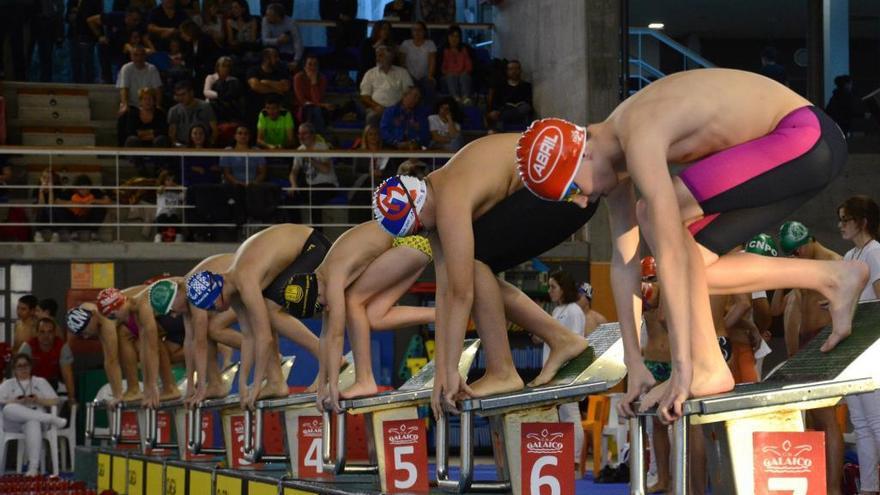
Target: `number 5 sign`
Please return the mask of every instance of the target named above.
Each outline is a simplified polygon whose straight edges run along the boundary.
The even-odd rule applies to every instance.
[[[521,435],[522,495],[560,495],[574,493],[574,432],[572,423],[522,423]]]
[[[386,468],[386,489],[388,493],[398,493],[429,492],[428,482],[427,439],[424,421],[416,419],[407,420],[392,420],[383,422],[383,432]]]
[[[818,495],[826,493],[825,446],[823,432],[753,432],[755,495]]]

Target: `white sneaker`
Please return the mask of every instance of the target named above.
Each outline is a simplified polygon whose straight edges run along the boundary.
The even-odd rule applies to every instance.
[[[51,242],[59,242],[60,240],[60,236],[58,232],[54,232],[51,234],[50,241]]]
[[[45,242],[45,240],[41,233],[42,232],[36,232],[33,239],[34,242],[40,242],[38,243]]]
[[[161,243],[162,241],[162,236],[160,233],[156,233],[153,240],[154,243]]]
[[[62,417],[57,417],[57,416],[53,418],[53,424],[59,428],[59,429],[63,429],[67,424],[67,419]]]

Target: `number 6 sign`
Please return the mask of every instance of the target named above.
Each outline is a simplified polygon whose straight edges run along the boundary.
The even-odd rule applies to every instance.
[[[383,432],[386,468],[386,489],[388,493],[404,493],[422,492],[427,493],[429,489],[428,481],[427,440],[424,421],[416,419],[407,420],[392,420],[383,422]]]
[[[567,423],[523,423],[521,431],[522,495],[560,495],[574,493],[574,441],[573,424]]]
[[[826,493],[825,446],[823,432],[753,432],[753,438],[755,495],[817,495]]]

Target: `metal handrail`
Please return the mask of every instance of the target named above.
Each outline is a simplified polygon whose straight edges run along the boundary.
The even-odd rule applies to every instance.
[[[646,28],[631,27],[629,30],[630,35],[653,37],[665,45],[680,53],[687,58],[692,60],[697,64],[706,68],[713,68],[715,65],[692,50],[674,40],[670,37],[654,29]]]

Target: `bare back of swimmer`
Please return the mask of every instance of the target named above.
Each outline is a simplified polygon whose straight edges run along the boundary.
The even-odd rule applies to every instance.
[[[706,351],[716,347],[707,292],[731,294],[796,285],[822,291],[830,302],[834,331],[825,346],[826,352],[849,333],[855,304],[854,291],[863,285],[867,270],[858,264],[824,263],[774,259],[742,253],[718,256],[783,218],[820,191],[846,164],[846,146],[841,132],[828,117],[790,89],[760,75],[730,69],[703,69],[683,72],[660,79],[620,104],[605,121],[582,128],[566,123],[560,125],[573,131],[562,161],[549,163],[539,149],[548,137],[540,132],[555,122],[535,126],[524,134],[524,149],[520,160],[521,174],[532,192],[551,200],[569,199],[583,206],[602,197],[607,197],[613,238],[612,281],[625,344],[629,387],[621,412],[631,414],[630,402],[649,390],[655,383],[639,358],[633,305],[638,289],[638,265],[636,255],[641,231],[655,254],[666,295],[676,294],[664,301],[669,327],[674,370],[671,379],[643,398],[642,408],[659,403],[659,413],[666,422],[680,417],[682,402],[690,396],[702,396],[731,390],[734,382],[719,352]],[[683,173],[673,178],[668,168],[669,163],[685,164]]]

